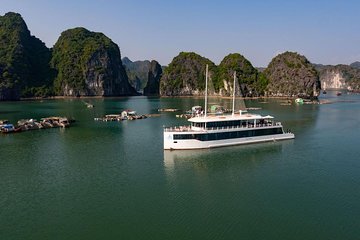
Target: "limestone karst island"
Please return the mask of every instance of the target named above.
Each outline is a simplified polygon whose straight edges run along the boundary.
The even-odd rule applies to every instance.
[[[205,85],[205,65],[209,65],[210,77],[215,89],[210,94],[218,96],[231,96],[232,72],[236,70],[240,85],[236,95],[246,97],[301,97],[311,99],[317,98],[321,88],[339,88],[351,91],[360,91],[360,73],[359,64],[355,62],[350,65],[337,65],[333,66],[310,63],[306,57],[294,52],[285,52],[274,57],[266,68],[257,68],[244,56],[239,53],[232,53],[224,57],[218,66],[209,59],[193,52],[181,52],[174,58],[168,66],[160,66],[156,60],[148,61],[132,61],[126,57],[122,59],[119,46],[103,33],[96,32],[80,27],[64,30],[59,37],[54,46],[50,49],[39,39],[31,34],[24,20],[20,14],[10,12],[0,17],[0,52],[0,100],[18,100],[22,98],[64,96],[78,97],[83,96],[133,96],[137,95],[174,96],[191,96],[204,95]]]

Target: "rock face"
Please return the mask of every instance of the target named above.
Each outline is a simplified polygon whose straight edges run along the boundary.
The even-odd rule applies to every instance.
[[[313,66],[305,57],[293,52],[286,52],[274,57],[264,72],[266,77],[269,81],[269,85],[267,87],[267,95],[272,96],[281,96],[298,97],[313,98],[318,96],[320,92],[320,83],[318,74],[316,70]]]
[[[57,70],[57,76],[54,83],[57,95],[72,96],[112,96],[135,95],[136,91],[130,86],[125,70],[122,65],[120,51],[117,45],[102,33],[91,32],[84,28],[74,28],[63,32],[53,48],[53,54],[51,62],[52,67]]]
[[[205,87],[205,83],[206,63],[209,67],[209,81],[217,80],[216,77],[216,73],[217,69],[215,64],[208,59],[201,56],[195,53],[191,52],[182,52],[177,56],[176,56],[164,71],[163,75],[160,81],[160,94],[164,96],[180,96],[203,95],[204,93]]]
[[[273,59],[269,65],[263,72],[259,72],[245,57],[237,53],[230,54],[224,58],[218,66],[217,66],[209,60],[195,53],[181,52],[169,65],[165,70],[160,85],[160,94],[164,96],[193,95],[203,95],[205,87],[205,65],[209,64],[209,70],[208,95],[230,96],[233,92],[233,73],[236,71],[235,91],[237,96],[251,97],[268,95],[269,96],[282,96],[295,97],[299,96],[309,98],[317,97],[320,91],[320,83],[317,71],[315,69],[305,57],[295,53],[287,52],[279,55]]]
[[[130,84],[137,90],[135,91],[143,91],[143,90],[147,83],[148,79],[148,74],[150,67],[150,61],[147,60],[143,61],[131,61],[129,58],[125,57],[122,60],[124,66],[129,79]]]
[[[150,64],[150,68],[148,74],[148,79],[146,87],[144,89],[144,95],[148,96],[155,95],[159,95],[160,93],[160,80],[162,76],[162,68],[160,64],[157,61],[153,60]]]
[[[360,91],[360,68],[357,68],[346,65],[338,65],[334,66],[330,65],[314,65],[319,73],[321,84],[321,89],[346,89],[350,91]]]
[[[50,50],[46,47],[44,43],[34,36],[31,36],[26,24],[20,14],[10,12],[0,17],[0,100],[17,100],[21,97],[30,97],[37,96],[42,97],[51,95],[52,91],[52,84],[49,63],[51,56]]]
[[[358,61],[355,62],[350,64],[350,67],[360,69],[360,62]]]
[[[237,96],[242,96],[249,97],[262,95],[268,82],[264,79],[262,74],[258,72],[246,58],[240,54],[234,53],[235,54],[230,54],[223,59],[218,67],[218,77],[222,85],[219,90],[220,95],[232,95],[233,91],[233,75],[234,71],[236,71],[235,92]]]

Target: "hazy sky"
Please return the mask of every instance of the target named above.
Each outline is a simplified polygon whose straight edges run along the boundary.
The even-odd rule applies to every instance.
[[[193,51],[211,60],[217,64],[228,54],[236,52],[240,53],[250,60],[254,66],[266,66],[274,56],[287,50],[294,51],[306,56],[311,62],[326,64],[351,63],[355,61],[360,61],[360,1],[356,0],[292,0],[250,0],[246,1],[238,0],[207,1],[203,0],[183,0],[179,1],[165,0],[68,0],[0,0],[0,16],[10,11],[17,12],[21,14],[25,20],[31,33],[45,42],[48,47],[52,47],[62,32],[67,29],[81,26],[93,31],[102,32],[119,45],[123,57],[126,56],[133,60],[155,59],[165,66],[181,51]]]

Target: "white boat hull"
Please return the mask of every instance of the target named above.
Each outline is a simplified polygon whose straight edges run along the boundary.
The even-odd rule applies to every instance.
[[[252,137],[236,138],[219,140],[209,141],[202,141],[194,139],[177,140],[173,140],[173,132],[164,132],[164,150],[175,150],[198,149],[202,149],[220,147],[236,145],[256,143],[262,142],[277,141],[283,140],[294,139],[295,137],[293,133],[286,133],[270,135],[258,136]]]

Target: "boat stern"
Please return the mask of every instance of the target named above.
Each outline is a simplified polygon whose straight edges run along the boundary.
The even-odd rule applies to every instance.
[[[164,137],[163,135],[164,145],[164,150],[170,150],[172,149],[171,145],[172,147],[173,141],[173,134],[172,132],[168,132],[164,131]]]

